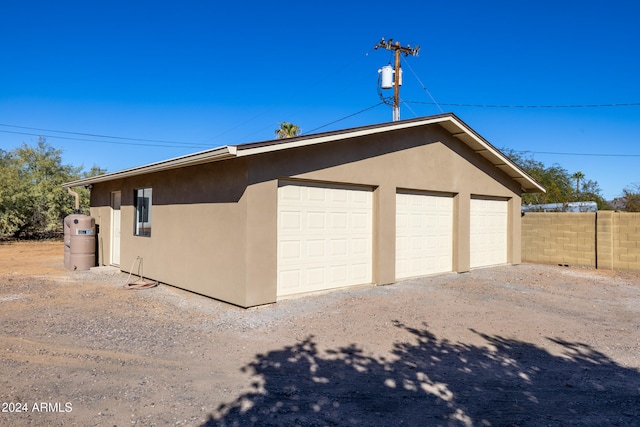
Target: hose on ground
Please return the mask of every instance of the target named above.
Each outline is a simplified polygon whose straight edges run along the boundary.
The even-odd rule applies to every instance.
[[[146,289],[154,287],[158,285],[158,281],[149,281],[145,280],[142,274],[142,257],[138,256],[133,262],[126,283],[122,286],[126,289],[133,290],[139,290]],[[140,261],[138,265],[138,272],[137,276],[140,278],[134,282],[130,282],[133,270],[135,264],[138,260]]]

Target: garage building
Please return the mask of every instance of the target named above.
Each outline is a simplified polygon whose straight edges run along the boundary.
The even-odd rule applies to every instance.
[[[143,260],[145,277],[244,307],[272,303],[283,297],[352,286],[389,284],[405,278],[450,272],[465,272],[472,268],[520,263],[520,197],[523,192],[544,192],[544,188],[455,115],[446,114],[284,139],[217,148],[169,160],[68,183],[64,187],[87,186],[91,187],[91,213],[98,226],[98,264],[119,266],[123,271],[130,271],[137,260]]]

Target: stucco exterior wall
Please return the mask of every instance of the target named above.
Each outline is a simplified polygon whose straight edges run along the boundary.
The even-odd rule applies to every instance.
[[[454,270],[462,273],[469,269],[470,197],[489,196],[509,200],[509,220],[508,263],[520,263],[520,188],[516,183],[438,125],[314,145],[243,157],[96,185],[92,191],[92,214],[100,225],[100,240],[108,240],[109,195],[111,191],[122,191],[121,269],[128,272],[138,256],[143,258],[145,276],[173,285],[245,307],[274,302],[276,298],[277,262],[277,191],[280,180],[296,180],[368,186],[374,190],[373,280],[377,285],[395,282],[395,196],[398,189],[438,192],[454,195]],[[133,237],[134,219],[133,193],[135,188],[153,187],[153,223],[151,237]],[[109,256],[100,256],[107,265]]]
[[[131,178],[115,183],[97,184],[92,190],[92,204],[91,213],[99,224],[98,242],[104,247],[104,255],[99,253],[99,259],[105,265],[111,264],[109,243],[111,230],[109,226],[112,209],[109,204],[111,191],[122,191],[120,268],[124,271],[137,273],[139,258],[143,261],[143,276],[165,283],[242,306],[246,305],[246,289],[245,285],[247,204],[243,194],[246,187],[246,163],[240,159],[218,164],[212,164]],[[134,236],[135,211],[133,197],[136,188],[153,187],[151,237]]]

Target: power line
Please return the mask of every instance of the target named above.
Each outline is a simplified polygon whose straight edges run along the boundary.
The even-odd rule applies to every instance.
[[[432,100],[432,104],[436,106],[440,111],[441,113],[445,113],[444,112],[440,106],[440,105],[435,99],[432,95],[418,76],[417,74],[410,65],[408,61],[404,60],[404,58],[402,58],[404,63],[405,63],[413,74],[416,79],[422,87],[423,89],[431,99]],[[403,104],[407,102],[403,100]]]
[[[362,60],[362,57],[368,57],[369,53],[373,52],[374,48],[372,47],[361,56],[357,57],[351,61],[346,63],[339,68],[335,69],[332,73],[325,73],[323,77],[310,81],[307,85],[302,87],[294,92],[289,96],[282,98],[282,101],[289,101],[300,98],[300,94],[305,94],[309,89],[316,88],[327,81],[333,81],[335,74],[340,74],[341,72],[350,68],[356,63]],[[258,113],[251,118],[240,121],[238,124],[228,129],[218,133],[214,136],[203,140],[206,142],[226,134],[251,122],[260,117],[265,115],[267,111],[266,110]],[[245,134],[242,138],[250,137],[263,131],[266,127],[261,129],[257,129],[249,134]],[[320,129],[329,125],[345,119],[343,118],[315,129],[314,130]],[[352,116],[360,113],[363,111],[352,114]],[[308,132],[302,133],[307,135]]]
[[[408,104],[414,104],[435,105],[442,112],[441,106],[454,107],[496,108],[510,109],[557,109],[588,108],[617,107],[635,107],[640,106],[640,102],[634,103],[611,103],[589,104],[548,105],[512,105],[490,104],[455,103],[438,103],[428,90],[416,73],[407,61],[404,61],[411,71],[416,79],[433,102],[419,101],[407,101],[403,100],[403,103]]]
[[[145,139],[125,137],[105,135],[98,134],[86,133],[67,131],[47,129],[21,126],[5,124],[0,124],[0,126],[14,128],[19,129],[23,129],[58,133],[74,135],[94,137],[132,141],[149,142],[175,144],[194,145],[191,143],[176,141],[157,140],[149,139]]]
[[[301,135],[305,135],[331,125],[341,121],[352,117],[357,115],[374,108],[380,105],[384,104],[384,102],[380,102],[380,103],[374,105],[366,108],[357,112],[339,119],[333,121],[304,133]]]
[[[560,152],[533,151],[525,150],[512,150],[513,152],[529,154],[535,154],[556,155],[579,156],[602,157],[640,157],[640,154],[617,154],[595,153],[582,153]]]
[[[441,103],[421,101],[404,101],[405,103],[455,107],[466,107],[489,108],[535,109],[552,109],[589,108],[612,107],[635,107],[640,106],[640,103],[619,103],[597,104],[586,104],[564,105],[509,105],[487,104],[450,103]]]
[[[506,109],[510,108],[515,109],[552,109],[556,108],[560,109],[583,108],[619,107],[633,107],[640,106],[640,103],[612,103],[590,104],[560,105],[511,105],[489,104],[454,103],[441,103],[437,102],[409,63],[403,57],[403,62],[410,70],[427,95],[431,98],[431,102],[419,101],[411,101],[401,100],[405,104],[415,104],[434,105],[439,109],[441,113],[444,112],[440,106],[455,107],[495,108],[502,108]]]
[[[103,140],[99,140],[84,138],[80,138],[68,137],[53,135],[47,135],[32,133],[3,130],[0,130],[0,133],[5,133],[41,137],[55,139],[60,139],[76,141],[94,142],[111,144],[124,145],[137,146],[160,147],[165,147],[174,148],[178,147],[193,148],[202,148],[207,146],[193,144],[193,145],[160,144],[145,143],[123,142]]]

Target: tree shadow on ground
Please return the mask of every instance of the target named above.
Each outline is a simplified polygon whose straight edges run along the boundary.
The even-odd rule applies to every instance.
[[[565,426],[640,425],[640,371],[620,366],[603,354],[584,344],[551,339],[563,351],[561,356],[552,355],[546,350],[529,343],[474,332],[486,340],[487,346],[470,345],[437,339],[427,328],[415,329],[397,322],[395,326],[413,334],[414,342],[396,343],[389,358],[375,358],[367,355],[356,344],[320,353],[312,335],[298,344],[261,355],[243,369],[255,378],[252,391],[238,397],[235,401],[220,405],[203,426],[268,426],[272,425],[329,426],[394,425],[429,426]]]

